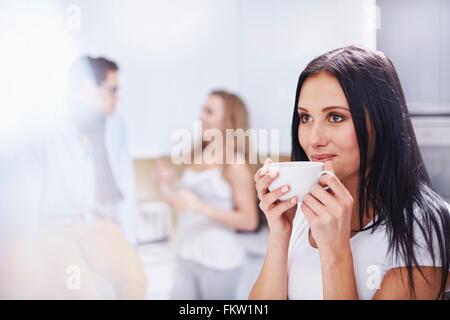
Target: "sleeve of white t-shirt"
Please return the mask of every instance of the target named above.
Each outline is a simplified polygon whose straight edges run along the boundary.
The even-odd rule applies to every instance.
[[[439,256],[439,245],[437,240],[437,236],[434,232],[432,236],[432,242],[433,252],[435,260],[433,265],[433,257],[428,247],[423,234],[419,227],[416,223],[414,227],[414,232],[416,243],[414,250],[415,255],[417,263],[412,266],[421,266],[438,267],[442,266],[442,262]],[[388,269],[397,268],[406,266],[404,259],[394,251],[389,254],[388,259]],[[446,204],[449,211],[450,213],[450,205]]]

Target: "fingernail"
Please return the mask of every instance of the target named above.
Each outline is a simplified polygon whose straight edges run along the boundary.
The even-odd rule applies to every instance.
[[[289,201],[293,204],[297,203],[297,201],[296,197],[293,198]]]
[[[290,189],[289,188],[288,186],[284,186],[281,190],[282,192],[286,192]]]

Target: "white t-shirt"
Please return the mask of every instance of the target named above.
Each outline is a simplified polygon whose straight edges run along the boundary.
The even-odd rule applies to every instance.
[[[132,244],[136,244],[139,216],[136,199],[135,184],[135,177],[132,158],[129,151],[127,131],[126,125],[121,115],[116,112],[107,117],[105,132],[106,146],[107,148],[109,161],[113,175],[118,187],[123,195],[123,199],[118,203],[116,208],[117,212],[117,220],[126,237]]]
[[[17,228],[34,228],[50,223],[68,223],[74,220],[87,219],[93,200],[93,185],[91,181],[92,172],[89,160],[81,145],[76,128],[68,121],[57,121],[35,137],[30,137],[24,142],[5,155],[1,153],[0,184],[0,222],[2,228],[12,229]]]
[[[320,258],[318,249],[311,246],[308,238],[309,228],[308,222],[299,208],[293,222],[293,230],[290,241],[288,255],[288,299],[323,299],[323,291]],[[391,269],[404,266],[404,263],[399,259],[388,254],[388,239],[386,231],[384,227],[380,226],[373,234],[370,230],[359,232],[351,238],[350,243],[352,252],[355,276],[359,299],[365,300],[371,299],[379,288],[386,272]],[[424,242],[419,230],[417,236],[418,242],[421,246],[416,248],[417,256],[420,266],[433,266],[432,258],[424,245]],[[435,265],[441,265],[438,258]],[[371,222],[367,225],[370,226]]]
[[[198,263],[205,267],[216,270],[223,271],[231,270],[241,266],[244,262],[245,256],[244,248],[240,245],[235,231],[212,219],[201,213],[187,211],[179,213],[177,224],[177,233],[176,237],[177,249],[177,253],[179,257]],[[180,182],[180,188],[189,190],[202,200],[218,208],[220,208],[233,214],[234,205],[232,191],[230,184],[223,178],[221,167],[215,167],[198,172],[189,168],[185,169]]]

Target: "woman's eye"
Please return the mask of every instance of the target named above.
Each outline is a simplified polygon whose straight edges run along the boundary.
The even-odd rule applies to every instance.
[[[300,114],[300,120],[302,123],[306,123],[306,122],[310,121],[311,116],[307,114]]]
[[[344,119],[341,115],[337,114],[330,114],[330,118],[329,116],[330,121],[335,123],[342,122]]]

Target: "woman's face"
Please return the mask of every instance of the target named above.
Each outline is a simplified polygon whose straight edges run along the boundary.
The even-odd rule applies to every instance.
[[[201,116],[202,125],[203,133],[209,129],[217,129],[223,131],[224,129],[224,103],[221,97],[214,95],[210,95],[207,99],[202,111]]]
[[[304,150],[310,161],[331,161],[336,174],[341,180],[358,173],[360,164],[358,143],[348,103],[345,95],[338,81],[334,76],[327,72],[320,72],[322,73],[308,77],[304,82],[301,89],[299,100],[298,110],[300,121],[298,132],[299,143]]]

